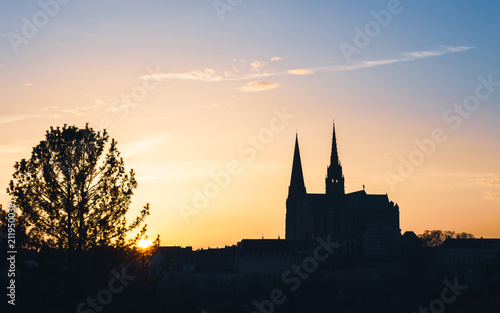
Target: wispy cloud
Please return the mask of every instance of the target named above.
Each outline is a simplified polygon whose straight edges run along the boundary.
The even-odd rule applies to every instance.
[[[461,52],[469,50],[475,47],[463,46],[447,46],[442,49],[438,50],[434,50],[426,51],[428,50],[421,51],[417,51],[404,53],[404,56],[405,55],[411,58],[417,59],[435,56],[444,55],[442,54]]]
[[[205,167],[210,166],[214,166],[214,160],[201,160],[191,161],[187,161],[177,161],[165,163],[156,163],[153,165],[145,162],[141,162],[134,167],[134,171],[136,172],[136,179],[141,182],[148,181],[166,181],[164,180],[177,181],[187,179],[191,180],[204,178],[206,174]]]
[[[74,109],[63,109],[62,112],[77,115],[75,116],[80,116],[84,115],[81,111]]]
[[[452,53],[456,53],[466,51],[475,48],[468,46],[448,46],[435,50],[427,50],[415,51],[400,53],[399,57],[387,59],[362,61],[352,64],[346,65],[326,66],[310,68],[296,69],[287,71],[287,74],[296,75],[305,75],[314,73],[318,71],[333,72],[339,72],[356,70],[365,68],[369,68],[386,65],[403,62],[408,62],[431,57],[439,56]]]
[[[52,105],[54,106],[43,107],[39,109],[39,111],[43,111],[55,109],[59,108],[58,106]]]
[[[212,68],[208,68],[203,71],[199,71],[199,70],[182,73],[167,73],[154,75],[155,78],[170,80],[192,80],[206,82],[219,82],[225,80],[229,80],[225,77],[220,75],[216,75],[215,70],[211,69]],[[142,79],[146,79],[151,77],[151,75],[145,75],[140,77]]]
[[[397,63],[402,62],[408,62],[426,58],[438,56],[446,54],[466,51],[474,48],[475,47],[461,46],[449,46],[441,49],[435,50],[429,50],[406,52],[402,53],[400,57],[389,59],[376,60],[366,61],[361,61],[353,64],[347,65],[343,65],[323,67],[318,67],[313,69],[334,72],[348,71],[385,65]]]
[[[97,101],[94,102],[96,103],[84,106],[77,106],[71,109],[63,109],[62,112],[76,115],[77,116],[83,116],[85,111],[99,107],[101,104]]]
[[[484,194],[484,199],[495,200],[500,200],[500,190],[495,190],[491,191],[486,191],[485,196]]]
[[[152,75],[144,75],[139,78],[142,79],[148,79],[152,77],[155,78],[167,80],[189,80],[193,81],[214,82],[218,82],[228,80],[228,78],[220,75],[217,75],[215,70],[208,68],[202,71],[197,70],[181,73],[167,73]]]
[[[99,107],[100,105],[99,101],[96,101],[95,104],[92,104],[84,106],[78,106],[74,108],[78,110],[83,110],[83,111]]]
[[[169,139],[168,137],[154,137],[143,140],[121,144],[122,156],[127,157],[134,155],[140,154],[149,153],[157,146],[161,145],[165,141]]]
[[[152,78],[170,81],[171,80],[178,80],[195,81],[215,83],[215,82],[236,81],[256,79],[278,75],[283,74],[270,71],[257,72],[263,65],[258,61],[254,61],[250,67],[251,73],[244,74],[240,74],[240,70],[234,67],[232,71],[222,71],[222,74],[218,74],[214,69],[208,68],[204,70],[197,70],[180,73],[166,73],[151,75],[144,75],[139,77],[139,79],[148,79]]]
[[[243,86],[237,88],[238,90],[246,92],[255,92],[273,89],[277,88],[279,85],[276,83],[271,83],[264,81],[252,81]]]
[[[18,115],[13,115],[0,117],[0,125],[27,119],[38,117],[42,116],[42,114],[16,114]]]
[[[363,69],[403,62],[406,62],[453,53],[463,52],[475,48],[467,46],[448,46],[434,50],[427,50],[404,52],[395,57],[386,59],[361,61],[353,64],[347,64],[306,68],[294,68],[284,71],[276,71],[272,69],[264,68],[272,61],[279,61],[283,59],[276,56],[265,62],[256,60],[251,62],[241,59],[233,59],[234,65],[232,65],[230,70],[217,71],[211,68],[207,68],[204,70],[196,70],[178,73],[164,73],[140,76],[139,79],[148,79],[179,80],[209,82],[214,83],[218,82],[262,79],[271,76],[286,75],[311,75],[320,72],[342,72]],[[238,89],[242,91],[259,91],[278,87],[278,84],[267,83],[266,88],[261,80],[259,84],[252,82]]]
[[[27,151],[30,149],[29,146],[16,144],[11,144],[9,145],[0,145],[0,155],[13,154],[25,151]]]
[[[293,70],[289,70],[285,73],[292,75],[310,75],[315,73],[314,70],[310,69],[291,69]]]
[[[56,42],[53,44],[62,48],[62,49],[66,49],[66,45],[60,42]]]
[[[471,179],[473,181],[488,188],[485,193],[483,198],[485,199],[494,200],[500,200],[500,175],[498,175],[494,173],[491,173],[479,178]]]
[[[259,72],[261,68],[263,68],[266,64],[266,63],[259,61],[255,61],[250,64],[250,70],[253,72]]]
[[[497,175],[493,173],[491,173],[481,178],[478,178],[472,180],[482,185],[491,186],[496,186],[500,187],[500,175]]]

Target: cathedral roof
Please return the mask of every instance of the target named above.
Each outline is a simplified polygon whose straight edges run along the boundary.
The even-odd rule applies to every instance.
[[[346,194],[344,204],[346,209],[371,209],[375,210],[386,209],[389,202],[387,195],[375,194],[366,194],[365,190],[361,190],[356,192]]]
[[[389,200],[387,194],[368,194],[363,190],[358,191],[346,194],[344,199],[343,208],[347,210],[383,210],[388,208]],[[307,202],[311,210],[326,210],[328,206],[327,198],[326,194],[306,194]]]

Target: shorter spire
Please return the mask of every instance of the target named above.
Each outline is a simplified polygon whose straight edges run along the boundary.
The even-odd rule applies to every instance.
[[[345,194],[344,175],[343,177],[342,168],[339,158],[338,153],[336,135],[335,127],[335,123],[333,121],[332,144],[331,149],[330,164],[327,169],[327,176],[325,180],[326,186],[326,193],[332,195],[341,195]]]

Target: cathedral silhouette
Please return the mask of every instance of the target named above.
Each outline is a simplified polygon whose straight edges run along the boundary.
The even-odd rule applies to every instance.
[[[288,197],[286,201],[286,240],[295,245],[302,245],[313,244],[317,237],[325,238],[329,236],[340,245],[338,253],[350,255],[388,255],[398,253],[399,244],[401,236],[398,205],[388,199],[387,194],[368,194],[363,190],[345,194],[345,181],[337,149],[335,124],[333,124],[332,144],[330,160],[325,181],[326,193],[322,194],[307,193],[304,181],[298,141],[298,135],[296,135],[292,169]]]
[[[158,275],[166,295],[175,295],[169,299],[171,307],[180,309],[180,303],[189,303],[193,310],[180,312],[199,312],[199,308],[210,303],[216,312],[252,312],[256,313],[313,312],[363,313],[368,312],[417,312],[438,311],[434,304],[445,294],[455,296],[456,304],[446,300],[446,312],[473,312],[488,313],[499,312],[490,309],[495,302],[500,310],[500,239],[472,239],[448,238],[438,247],[423,246],[421,239],[411,230],[401,235],[398,205],[388,199],[387,194],[367,194],[364,189],[345,194],[345,180],[337,149],[336,131],[333,124],[331,153],[326,175],[324,194],[306,193],[297,134],[295,140],[289,190],[286,202],[286,239],[242,239],[237,245],[195,250],[190,247],[160,247],[151,262],[153,270],[159,273],[165,264],[169,265],[167,274]],[[472,309],[461,310],[464,306]]]

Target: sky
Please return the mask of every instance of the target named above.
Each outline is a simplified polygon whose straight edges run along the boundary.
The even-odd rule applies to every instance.
[[[0,7],[0,201],[6,208],[10,198],[6,191],[16,161],[27,158],[51,126],[73,125],[107,131],[117,141],[127,169],[134,169],[138,181],[130,211],[130,220],[148,202],[152,213],[147,219],[149,237],[159,234],[163,245],[192,246],[196,248],[219,247],[235,244],[243,238],[285,238],[285,208],[296,132],[299,140],[307,192],[323,194],[326,169],[329,162],[333,120],[348,193],[360,190],[365,186],[367,193],[385,194],[400,207],[401,232],[437,229],[469,232],[478,237],[500,238],[500,78],[499,3],[463,1],[286,1],[280,0],[152,1],[45,0],[1,2]]]

